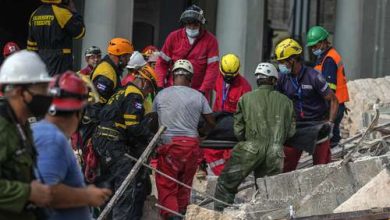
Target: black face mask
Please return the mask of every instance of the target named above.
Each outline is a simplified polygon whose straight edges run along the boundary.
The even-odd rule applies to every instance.
[[[27,92],[32,96],[32,100],[29,102],[24,101],[32,115],[37,118],[41,118],[45,116],[52,102],[52,97],[47,95],[44,95],[34,94],[28,90],[26,89]]]
[[[235,77],[233,76],[224,76],[224,81],[229,84],[232,84],[233,80],[234,82]]]

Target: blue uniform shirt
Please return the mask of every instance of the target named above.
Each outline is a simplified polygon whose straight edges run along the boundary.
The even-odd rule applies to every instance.
[[[329,109],[329,105],[328,101],[323,98],[332,92],[326,81],[321,75],[321,74],[312,68],[303,65],[301,70],[298,76],[294,77],[289,74],[280,74],[277,84],[277,90],[289,97],[293,102],[297,121],[316,121],[325,120],[328,116]]]
[[[61,130],[53,124],[45,120],[43,120],[32,125],[32,127],[35,145],[38,153],[37,163],[40,176],[45,184],[54,185],[61,183],[73,187],[85,187],[85,185],[82,173],[69,142]],[[86,205],[85,207],[66,209],[57,209],[50,212],[49,220],[70,220],[68,219],[77,220],[75,219],[86,220],[91,219],[89,209]]]

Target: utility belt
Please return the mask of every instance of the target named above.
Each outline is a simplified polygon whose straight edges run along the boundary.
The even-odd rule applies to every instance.
[[[38,51],[39,49],[39,53],[48,54],[48,53],[53,54],[51,53],[60,54],[70,54],[72,53],[72,49],[70,48],[54,49],[49,49],[39,48]]]
[[[112,128],[101,126],[99,125],[97,128],[96,132],[96,136],[104,137],[112,141],[121,141],[125,140],[125,139],[122,134],[118,131]]]

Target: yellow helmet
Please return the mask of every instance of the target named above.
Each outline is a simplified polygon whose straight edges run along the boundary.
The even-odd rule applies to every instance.
[[[287,38],[276,45],[275,51],[276,59],[278,61],[286,59],[292,56],[293,55],[300,55],[302,52],[302,48],[300,44],[294,40],[290,38]]]
[[[220,64],[220,69],[222,74],[225,75],[235,76],[239,74],[238,73],[240,66],[240,61],[238,57],[234,54],[230,53],[228,54],[224,54],[226,55],[222,56]]]

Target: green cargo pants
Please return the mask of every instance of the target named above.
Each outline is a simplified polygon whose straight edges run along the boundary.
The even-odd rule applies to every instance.
[[[261,145],[251,141],[246,141],[244,142],[239,142],[234,148],[231,157],[225,166],[224,169],[218,179],[215,194],[216,198],[227,203],[232,204],[233,202],[239,186],[246,177],[253,171],[256,179],[267,175],[269,176],[277,174],[282,172],[283,164],[283,146],[271,146],[267,148],[259,147]],[[221,212],[227,205],[215,202],[214,209]]]

